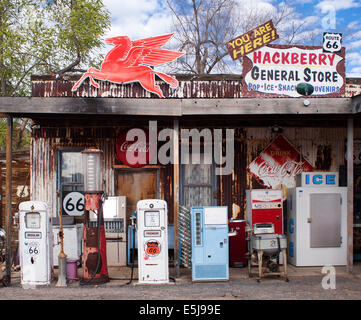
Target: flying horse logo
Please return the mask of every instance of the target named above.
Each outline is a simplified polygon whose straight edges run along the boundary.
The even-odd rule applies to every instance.
[[[75,92],[85,79],[89,78],[90,84],[99,89],[99,85],[95,80],[109,81],[117,84],[124,83],[128,83],[138,81],[144,89],[157,95],[162,98],[164,96],[159,86],[155,84],[155,74],[169,84],[171,88],[178,88],[178,82],[175,78],[164,73],[153,70],[150,66],[157,66],[174,60],[185,53],[166,50],[161,49],[173,35],[174,33],[166,35],[132,41],[126,36],[115,37],[105,39],[106,43],[113,44],[116,46],[110,50],[105,57],[100,70],[93,68],[89,68],[75,84],[71,90]]]

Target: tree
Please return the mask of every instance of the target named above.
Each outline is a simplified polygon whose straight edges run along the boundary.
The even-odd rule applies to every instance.
[[[260,11],[260,7],[250,5],[250,2],[246,8],[244,1],[226,0],[167,0],[167,4],[173,15],[173,28],[178,45],[176,49],[187,53],[177,60],[177,65],[171,65],[178,72],[183,72],[196,74],[200,75],[215,72],[232,72],[230,66],[233,63],[228,59],[227,61],[228,52],[225,45],[226,42],[272,19],[274,24],[284,43],[293,43],[297,38],[296,36],[302,32],[309,31],[310,21],[303,19],[299,15],[295,10],[284,3],[279,4],[278,7],[269,7]]]
[[[83,71],[82,66],[101,64],[103,57],[99,52],[103,45],[102,37],[110,26],[110,14],[105,8],[101,0],[2,0],[0,6],[0,96],[24,96],[30,94],[30,74],[53,74],[62,75],[67,72]],[[27,119],[18,119],[15,125],[15,131],[19,130],[17,136],[19,140],[15,139],[14,146],[22,146],[22,140],[28,133],[29,128]]]

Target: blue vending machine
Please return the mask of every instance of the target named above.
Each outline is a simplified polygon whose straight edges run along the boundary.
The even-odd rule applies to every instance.
[[[206,207],[191,207],[191,214],[192,236],[192,281],[217,280],[229,280],[229,263],[228,218],[228,208],[225,206],[208,206]]]

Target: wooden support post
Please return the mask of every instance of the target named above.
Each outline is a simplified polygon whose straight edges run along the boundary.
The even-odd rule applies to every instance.
[[[11,283],[11,276],[12,254],[12,234],[11,230],[12,224],[12,143],[13,123],[13,119],[11,115],[7,115],[7,126],[6,149],[6,188],[5,192],[6,202],[6,217],[5,221],[6,233],[6,255],[5,259],[6,263],[6,270],[5,277],[3,281],[7,285]]]
[[[353,216],[354,212],[353,207],[354,177],[353,162],[353,146],[354,132],[353,118],[349,116],[347,123],[347,266],[346,270],[348,273],[352,273],[353,265]]]
[[[173,195],[174,225],[174,258],[175,278],[179,278],[180,274],[179,267],[179,250],[178,227],[179,202],[179,141],[179,120],[174,118],[173,130],[174,128],[173,141]]]

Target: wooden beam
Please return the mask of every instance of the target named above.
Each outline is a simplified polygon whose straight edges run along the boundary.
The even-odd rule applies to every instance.
[[[11,283],[11,277],[12,255],[12,234],[11,230],[12,226],[12,143],[13,123],[13,119],[11,115],[7,115],[7,125],[6,148],[6,188],[5,193],[6,203],[5,207],[6,217],[5,221],[6,237],[6,254],[5,259],[6,263],[5,270],[5,276],[4,281],[7,285]]]
[[[351,98],[306,98],[311,103],[307,106],[304,105],[305,98],[250,98],[228,99],[180,99],[126,98],[90,98],[68,97],[34,97],[30,98],[20,97],[0,97],[0,113],[19,114],[23,116],[28,116],[32,114],[50,114],[85,115],[89,114],[104,115],[172,116],[193,115],[249,115],[292,114],[296,115],[301,114],[353,114],[355,107]]]
[[[30,98],[20,97],[0,97],[0,113],[4,112],[14,114],[20,114],[24,115],[31,114],[77,114],[122,115],[171,116],[177,116],[181,115],[181,110],[180,99],[136,99],[108,98],[90,98],[68,97],[34,97]]]
[[[353,119],[350,116],[347,123],[347,272],[352,274],[353,264],[353,217],[354,213],[353,206],[354,181],[353,159],[354,129]]]
[[[254,115],[258,114],[262,115],[279,114],[352,114],[353,111],[351,98],[267,98],[243,98],[239,99],[186,99],[182,100],[182,115],[212,115],[220,114],[225,115],[250,114]],[[307,106],[303,105],[306,99],[311,103]]]
[[[174,118],[174,123],[173,127],[174,131],[173,138],[173,198],[174,226],[174,258],[175,278],[179,278],[180,274],[179,267],[179,249],[178,226],[179,202],[179,142],[179,120]]]

